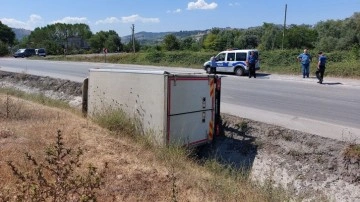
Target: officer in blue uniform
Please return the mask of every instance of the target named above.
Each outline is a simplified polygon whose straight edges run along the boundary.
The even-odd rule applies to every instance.
[[[253,75],[255,79],[256,77],[255,66],[257,62],[257,58],[254,52],[255,51],[251,51],[246,61],[247,64],[249,68],[249,77],[250,79]]]
[[[309,78],[310,68],[311,56],[308,52],[308,49],[304,49],[304,52],[297,57],[298,60],[301,64],[302,71],[303,77],[304,79],[305,77]]]

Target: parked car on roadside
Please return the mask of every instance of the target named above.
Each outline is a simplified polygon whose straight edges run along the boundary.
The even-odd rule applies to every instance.
[[[36,55],[46,57],[46,50],[43,48],[38,48],[40,49],[35,49]]]
[[[36,55],[35,49],[29,48],[25,48],[27,49],[18,49],[13,55],[13,57],[17,58],[18,57],[24,58],[25,57],[32,57],[30,56]]]

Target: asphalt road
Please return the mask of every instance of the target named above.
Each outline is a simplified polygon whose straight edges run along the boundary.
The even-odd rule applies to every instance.
[[[303,79],[300,74],[293,76],[287,76],[263,74],[259,73],[256,79],[229,75],[223,75],[222,80],[221,112],[230,114],[259,121],[282,126],[292,129],[341,140],[354,141],[360,141],[360,81],[356,80],[325,77],[323,85],[317,84],[314,77]],[[88,74],[88,69],[93,68],[151,69],[162,70],[173,72],[186,72],[205,73],[200,69],[173,68],[133,65],[124,65],[104,63],[72,62],[65,62],[8,58],[0,58],[0,70],[25,73],[67,79],[81,82]]]

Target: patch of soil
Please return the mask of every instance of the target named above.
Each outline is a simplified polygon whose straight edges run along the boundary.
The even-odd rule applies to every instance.
[[[326,199],[332,201],[360,201],[360,159],[359,155],[350,155],[346,152],[354,146],[351,143],[339,141],[281,127],[238,117],[226,114],[222,114],[223,128],[223,136],[216,138],[212,145],[201,147],[200,152],[207,157],[215,157],[225,164],[229,164],[242,170],[245,169],[249,171],[252,179],[262,184],[272,182],[274,185],[284,187],[290,194],[306,201],[317,201]]]
[[[215,138],[212,144],[199,148],[199,153],[204,157],[215,157],[225,164],[229,164],[237,168],[249,171],[252,179],[263,184],[270,181],[273,185],[285,188],[289,193],[306,201],[322,201],[326,200],[335,201],[360,201],[360,160],[359,155],[353,155],[348,149],[354,146],[349,143],[330,139],[273,125],[263,123],[226,114],[222,114],[223,135]],[[82,84],[66,80],[0,71],[0,87],[14,87],[20,90],[31,93],[42,93],[49,97],[67,101],[74,107],[81,107]],[[5,138],[9,135],[6,131],[2,129],[0,138]]]
[[[70,106],[78,108],[81,108],[82,96],[82,83],[75,82],[68,80],[59,79],[48,77],[43,77],[39,76],[20,73],[14,73],[10,72],[0,71],[0,88],[7,88],[11,87],[27,93],[38,94],[42,94],[50,98],[69,102]]]

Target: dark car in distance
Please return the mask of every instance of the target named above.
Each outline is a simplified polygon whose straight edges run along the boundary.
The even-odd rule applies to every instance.
[[[19,57],[23,58],[25,57],[29,57],[35,55],[36,55],[35,49],[29,48],[25,48],[27,49],[19,49],[12,55],[16,58]]]
[[[46,57],[46,50],[43,48],[38,48],[40,49],[35,49],[36,55]]]

